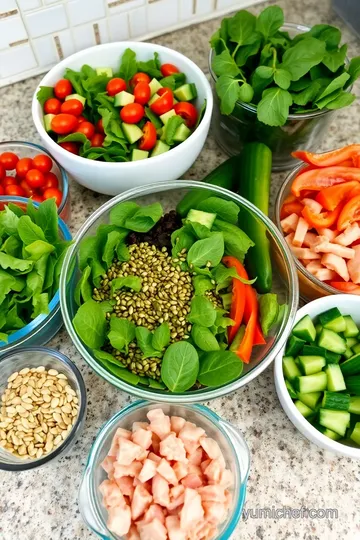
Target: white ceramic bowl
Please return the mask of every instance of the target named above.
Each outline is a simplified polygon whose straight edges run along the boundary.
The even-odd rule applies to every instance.
[[[322,434],[306,420],[296,408],[286,388],[282,365],[282,359],[284,355],[284,348],[276,358],[274,367],[275,385],[278,397],[283,408],[289,418],[294,425],[302,434],[302,435],[321,448],[328,450],[336,454],[352,458],[360,459],[360,448],[351,447],[330,439]],[[360,297],[355,295],[344,294],[340,295],[328,296],[313,301],[301,308],[297,313],[295,320],[295,324],[307,314],[313,319],[321,313],[331,308],[336,307],[345,315],[351,315],[358,326],[360,325]]]
[[[35,125],[45,147],[75,180],[85,187],[107,195],[116,195],[130,188],[141,186],[154,182],[173,180],[177,179],[190,168],[198,156],[205,142],[209,130],[213,104],[213,97],[209,83],[205,75],[197,65],[183,55],[171,49],[156,44],[135,42],[118,42],[93,47],[79,52],[65,59],[49,71],[41,81],[34,94],[32,105],[32,114]],[[206,98],[206,109],[203,119],[198,127],[189,138],[178,146],[163,154],[149,159],[133,162],[123,162],[119,163],[99,162],[77,156],[65,150],[52,140],[45,130],[43,124],[43,111],[36,97],[40,86],[54,86],[57,81],[62,78],[67,67],[78,71],[84,63],[94,67],[105,66],[112,67],[115,71],[119,68],[121,56],[127,47],[135,51],[138,59],[145,61],[153,57],[154,51],[159,52],[161,63],[173,63],[187,76],[187,80],[196,84],[198,95],[195,105],[199,111]]]

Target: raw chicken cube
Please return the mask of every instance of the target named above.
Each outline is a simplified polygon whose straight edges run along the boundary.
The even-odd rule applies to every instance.
[[[160,446],[161,439],[160,438],[156,433],[152,432],[152,442],[151,447],[153,451],[155,454],[159,454]]]
[[[207,501],[211,501],[223,503],[226,501],[225,490],[223,486],[219,485],[209,485],[207,486],[201,487],[198,491],[201,496],[201,498],[203,502]]]
[[[147,459],[145,459],[144,463],[143,461],[143,466],[138,476],[138,479],[142,482],[146,482],[154,477],[156,473],[157,468],[156,464],[153,460]]]
[[[108,475],[108,477],[111,481],[114,477],[114,464],[115,458],[113,457],[107,456],[103,461],[101,464],[101,466],[105,471]]]
[[[128,466],[121,465],[116,462],[115,461],[114,468],[114,479],[118,479],[125,476],[139,477],[138,476],[142,468],[142,463],[138,461],[134,461]]]
[[[147,457],[147,459],[149,459],[157,463],[159,463],[160,462],[162,458],[154,453],[152,452],[151,451]]]
[[[183,441],[186,450],[188,454],[192,454],[200,445],[199,439],[205,434],[205,430],[201,428],[190,422],[186,422],[184,426],[179,433],[178,437]]]
[[[186,540],[186,535],[185,531],[183,531],[180,525],[180,521],[178,517],[176,516],[167,516],[165,520],[165,522],[169,538],[169,540]]]
[[[131,503],[131,514],[134,521],[138,519],[149,507],[153,499],[153,498],[143,485],[138,485],[135,489]]]
[[[292,252],[293,252],[294,256],[298,258],[299,259],[321,259],[321,255],[320,254],[313,251],[313,249],[305,248],[301,248],[293,246],[290,246]]]
[[[179,438],[177,438],[175,434],[171,433],[165,438],[160,442],[160,455],[167,458],[168,460],[181,461],[186,462],[186,456],[185,449],[183,441]]]
[[[131,522],[131,514],[130,507],[126,505],[127,506],[109,508],[108,511],[107,528],[113,533],[119,536],[122,536],[128,533],[130,528]]]
[[[292,246],[293,242],[293,241],[295,234],[294,232],[291,233],[285,236],[285,240],[289,246]]]
[[[212,484],[215,484],[220,483],[223,470],[223,468],[218,459],[215,459],[211,461],[211,462],[205,470],[204,473],[205,475]]]
[[[140,446],[144,449],[147,450],[151,446],[152,442],[152,432],[148,430],[142,429],[144,428],[140,428],[134,432],[132,436],[132,442]]]
[[[169,486],[168,482],[160,475],[156,474],[152,480],[152,491],[155,504],[156,503],[166,507],[170,503]]]
[[[293,240],[293,245],[296,246],[301,247],[304,241],[304,240],[309,228],[308,224],[304,218],[300,217],[297,226]]]
[[[116,484],[118,485],[123,495],[132,498],[134,490],[133,479],[132,477],[128,476],[122,476],[122,477],[115,479]]]
[[[173,469],[175,473],[178,480],[179,481],[183,478],[188,474],[188,465],[185,463],[178,461],[173,465]]]
[[[360,228],[357,222],[354,222],[349,226],[340,234],[334,238],[333,242],[337,244],[339,244],[343,246],[348,246],[360,238]]]
[[[353,248],[355,252],[355,257],[347,262],[347,266],[351,280],[354,282],[352,283],[360,284],[360,245],[357,245]]]
[[[132,431],[134,434],[137,430],[141,429],[145,429],[145,430],[149,429],[150,424],[147,422],[134,422],[132,426]]]
[[[319,236],[324,236],[331,242],[333,241],[338,234],[338,232],[328,228],[317,228],[317,233],[318,231]]]
[[[222,486],[225,488],[232,487],[233,485],[233,476],[232,472],[228,469],[225,469],[222,473],[220,483],[221,487]]]
[[[184,426],[186,422],[185,418],[174,416],[173,415],[170,419],[171,427],[171,431],[176,433],[178,435],[181,430]]]
[[[209,458],[213,460],[214,459],[218,458],[223,455],[222,454],[220,447],[217,442],[213,439],[205,436],[200,439],[200,443],[203,449],[206,453]]]
[[[132,525],[127,535],[126,536],[126,540],[140,540],[140,536],[137,529],[136,525]]]
[[[307,232],[304,239],[303,244],[305,247],[309,247],[311,248],[317,238],[317,235],[313,233],[309,232]]]
[[[178,484],[178,480],[175,473],[173,469],[167,460],[163,458],[159,464],[157,466],[157,471],[169,484],[176,485]]]
[[[99,486],[99,492],[103,495],[103,499],[104,505],[108,508],[119,506],[125,506],[125,501],[122,493],[120,489],[117,484],[113,481],[108,480],[104,480]]]
[[[183,494],[185,490],[183,486],[182,485],[178,485],[171,488],[170,489],[170,494],[171,498],[176,498]]]
[[[313,272],[314,278],[315,277],[321,281],[330,281],[336,279],[337,275],[336,272],[333,271],[327,268],[322,268]]]
[[[208,501],[202,503],[205,513],[205,518],[209,523],[219,524],[223,522],[226,516],[227,511],[223,503]]]
[[[184,492],[182,493],[176,497],[173,497],[170,502],[167,506],[167,510],[170,512],[176,509],[180,509],[184,503],[185,493],[184,495]],[[180,486],[183,487],[184,490],[184,486]]]
[[[156,504],[151,504],[147,511],[146,511],[142,520],[137,523],[141,526],[144,524],[150,523],[155,518],[159,520],[163,524],[165,524],[165,517],[163,508],[160,505]]]
[[[188,455],[188,458],[189,464],[193,464],[199,466],[200,466],[203,460],[203,451],[201,447],[198,447],[193,453]]]
[[[283,230],[285,233],[289,233],[296,230],[297,225],[299,220],[299,216],[297,214],[293,213],[288,216],[282,220],[281,221],[281,226]]]
[[[203,519],[204,515],[204,510],[202,506],[202,502],[201,497],[198,492],[190,488],[186,488],[184,496],[184,505],[180,513],[180,517],[181,529],[185,531],[189,531],[197,522]]]
[[[345,260],[337,255],[330,253],[328,253],[322,256],[321,263],[329,269],[334,271],[345,281],[349,281],[350,278],[347,266]]]
[[[165,415],[162,409],[151,409],[147,414],[147,416],[150,421],[150,430],[152,431],[161,439],[165,438],[169,434],[171,430],[170,425],[170,417]]]
[[[142,447],[126,439],[119,437],[119,449],[117,455],[116,460],[119,465],[128,466],[132,464],[132,462],[140,458],[144,451]]]
[[[211,461],[210,459],[206,459],[208,460],[204,460],[201,464],[200,467],[202,471],[203,472],[204,472],[208,465],[209,465]]]
[[[204,485],[202,478],[199,475],[192,473],[186,476],[181,480],[181,484],[185,487],[187,488],[196,489]]]
[[[354,258],[355,254],[353,249],[337,244],[329,242],[327,238],[323,236],[319,236],[317,241],[313,244],[313,248],[315,252],[320,253],[332,253],[340,257],[350,259]]]
[[[154,518],[150,523],[143,525],[139,527],[140,540],[167,540],[167,531],[165,527],[158,518]]]
[[[118,428],[115,433],[113,438],[112,441],[110,449],[108,453],[108,456],[112,457],[116,457],[119,447],[119,440],[120,438],[127,439],[131,439],[131,432],[127,430],[122,428]]]

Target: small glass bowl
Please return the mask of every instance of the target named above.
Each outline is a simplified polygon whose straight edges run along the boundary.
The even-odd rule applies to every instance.
[[[22,346],[40,346],[49,342],[57,333],[60,329],[63,323],[60,307],[59,291],[58,290],[49,303],[49,314],[41,314],[22,328],[10,335],[7,342],[0,340],[0,362],[3,354]],[[9,203],[15,204],[23,208],[27,207],[28,199],[19,197],[0,196],[0,211]],[[72,240],[71,234],[65,222],[59,217],[58,221],[59,227],[59,232],[62,239],[68,241]],[[34,206],[38,207],[39,203],[33,202]]]
[[[101,465],[109,450],[113,436],[117,428],[131,429],[133,422],[145,421],[147,412],[152,409],[161,407],[166,415],[181,416],[203,428],[208,436],[214,438],[218,443],[222,451],[227,464],[231,471],[234,480],[232,505],[226,520],[220,526],[215,540],[226,540],[230,538],[241,517],[246,495],[246,489],[250,465],[250,456],[248,447],[240,431],[203,405],[181,405],[166,403],[159,404],[142,401],[137,401],[116,414],[101,428],[90,451],[79,492],[79,505],[81,514],[88,527],[103,540],[114,540],[118,538],[111,533],[106,526],[107,512],[102,503],[102,497],[98,489],[100,484],[107,476]]]
[[[37,144],[23,141],[6,141],[0,143],[0,154],[4,152],[13,152],[20,158],[28,157],[32,158],[39,154],[39,153],[47,155],[52,160],[53,164],[52,172],[56,175],[59,183],[59,188],[62,192],[63,195],[61,203],[58,209],[59,216],[67,223],[69,222],[71,210],[69,185],[69,181],[67,173],[45,148]],[[8,171],[8,176],[14,176],[14,171]]]
[[[7,380],[14,372],[19,371],[25,368],[32,368],[43,366],[47,369],[56,369],[58,372],[66,375],[79,400],[79,410],[77,418],[69,435],[58,447],[48,454],[38,459],[29,459],[27,460],[16,457],[6,450],[0,447],[0,469],[10,471],[22,471],[34,469],[44,465],[62,456],[70,450],[83,428],[85,422],[87,398],[86,397],[86,388],[81,373],[73,362],[63,354],[57,351],[42,347],[28,347],[24,348],[18,348],[15,352],[11,352],[1,357],[0,362],[0,393],[2,396],[7,386]]]

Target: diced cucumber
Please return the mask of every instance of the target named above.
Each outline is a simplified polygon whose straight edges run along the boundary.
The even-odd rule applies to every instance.
[[[301,377],[301,373],[298,367],[295,362],[293,357],[291,357],[285,356],[287,357],[283,357],[283,369],[286,380],[287,378],[290,382],[292,381],[297,377]]]
[[[323,328],[318,338],[318,345],[326,349],[338,354],[343,354],[346,349],[346,344],[345,339],[335,332],[331,330]]]
[[[346,390],[346,387],[342,372],[338,364],[328,364],[324,370],[327,376],[327,390],[333,392],[337,392],[341,391]]]
[[[162,87],[161,83],[155,78],[153,78],[150,82],[149,84],[151,93],[151,97],[152,96],[157,93],[157,91],[161,89]]]
[[[285,352],[286,356],[291,356],[295,357],[302,349],[304,345],[305,347],[305,341],[293,335],[291,335],[287,343],[286,351]]]
[[[326,361],[324,357],[320,356],[302,356],[302,355],[298,357],[299,359],[299,365],[302,372],[306,375],[310,375],[318,372],[322,370],[322,368],[326,365]]]
[[[360,396],[360,378],[357,374],[356,376],[351,376],[346,378],[345,380],[346,390],[351,394],[353,394],[357,396]]]
[[[360,422],[357,422],[354,427],[351,434],[350,435],[350,439],[356,443],[356,444],[360,445]]]
[[[126,137],[130,144],[133,144],[143,136],[143,132],[142,131],[136,124],[132,124],[122,123],[121,127],[122,127],[123,130]]]
[[[234,337],[230,346],[229,349],[230,350],[234,352],[235,352],[238,350],[241,343],[243,339],[245,333],[245,329],[246,329],[245,325],[241,325]]]
[[[309,315],[304,316],[295,326],[292,331],[292,334],[301,339],[305,341],[314,341],[316,337],[316,331],[313,323]]]
[[[341,435],[331,430],[320,425],[316,425],[317,429],[324,435],[331,439],[336,441],[337,440],[341,439]]]
[[[345,352],[343,353],[343,357],[344,356],[346,360],[352,358],[353,356],[353,352],[351,348],[347,347]]]
[[[344,318],[345,319],[346,327],[344,331],[344,336],[347,338],[351,338],[359,335],[359,329],[350,315],[345,315]]]
[[[319,315],[319,321],[323,327],[338,333],[346,331],[346,321],[337,307],[335,307]]]
[[[350,399],[349,407],[348,409],[350,413],[360,415],[360,396],[351,396]]]
[[[231,310],[230,309],[232,302],[232,294],[231,292],[227,292],[220,295],[224,309],[229,310]]]
[[[186,140],[191,134],[192,133],[190,129],[184,124],[181,124],[176,130],[174,136],[174,142],[182,142]]]
[[[149,152],[147,151],[136,149],[134,149],[132,150],[131,161],[136,161],[140,160],[147,159],[149,155]]]
[[[198,223],[202,224],[210,230],[216,218],[216,214],[208,212],[192,209],[191,208],[186,218],[187,220]]]
[[[296,399],[297,398],[297,394],[291,384],[286,378],[285,380],[285,384],[288,390],[289,394],[292,399]]]
[[[325,349],[316,345],[311,345],[305,344],[301,352],[302,357],[303,356],[320,356],[325,357],[326,351]]]
[[[349,410],[350,400],[350,395],[348,394],[337,392],[333,392],[325,391],[322,401],[322,408],[328,409],[341,410]]]
[[[317,337],[321,332],[322,328],[322,325],[318,323],[318,324],[315,325],[316,333]]]
[[[347,337],[345,341],[348,348],[351,348],[358,343],[358,340],[354,337]],[[345,337],[345,332],[344,335]]]
[[[340,361],[342,357],[341,354],[339,354],[326,350],[325,353],[325,358],[328,364],[338,364]]]
[[[360,354],[355,354],[348,359],[344,362],[340,364],[340,366],[342,373],[346,376],[360,374]]]
[[[75,93],[76,94],[71,94],[65,97],[65,101],[66,101],[70,100],[75,99],[79,101],[85,106],[86,100],[87,99],[79,94]]]
[[[359,354],[360,352],[360,343],[355,344],[352,348],[352,350],[353,350],[355,354]]]
[[[151,153],[151,157],[154,157],[161,154],[167,152],[169,149],[170,151],[170,146],[164,143],[163,141],[159,140],[158,140],[155,145]]]
[[[300,400],[296,400],[294,403],[296,407],[302,415],[303,416],[306,418],[312,415],[313,414],[313,410],[301,401]]]
[[[171,118],[172,116],[176,116],[176,113],[174,109],[172,109],[166,113],[162,114],[160,117],[160,118],[164,125],[166,124],[170,117]]]
[[[197,91],[196,87],[194,83],[187,83],[174,90],[174,96],[180,101],[191,101],[191,100],[196,98],[197,96]]]
[[[298,394],[297,392],[297,398],[306,405],[312,409],[315,410],[320,401],[322,396],[322,392],[313,392],[304,394],[299,392]]]
[[[120,106],[122,107],[132,103],[134,103],[135,99],[134,95],[123,90],[115,95],[114,100],[114,105],[116,106]]]
[[[95,69],[97,76],[101,75],[105,75],[108,77],[113,77],[113,71],[111,67],[99,67]]]
[[[325,372],[321,371],[321,372],[315,374],[304,376],[299,376],[294,379],[293,384],[294,387],[297,392],[304,393],[320,392],[325,390],[327,387],[327,376]]]
[[[347,411],[334,410],[319,408],[319,424],[337,433],[343,437],[350,422],[350,413]]]
[[[156,100],[160,98],[160,97],[156,92],[151,98],[148,103],[149,106],[151,106]]]
[[[53,118],[57,115],[53,114],[49,114],[51,113],[44,115],[44,127],[47,133],[53,131],[51,125]]]

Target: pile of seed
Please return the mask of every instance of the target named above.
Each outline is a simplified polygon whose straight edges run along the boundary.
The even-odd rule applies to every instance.
[[[14,372],[8,379],[8,385],[1,399],[0,430],[0,446],[14,455],[24,459],[38,459],[49,453],[62,443],[70,433],[78,413],[79,401],[75,391],[70,385],[66,376],[54,369],[46,370],[43,365],[36,368],[25,368],[18,372]]]
[[[140,348],[138,348],[134,342],[129,345],[129,352],[126,357],[118,351],[112,348],[111,353],[130,371],[135,374],[149,377],[153,379],[160,380],[161,376],[161,358],[155,357],[143,358],[143,354]]]

